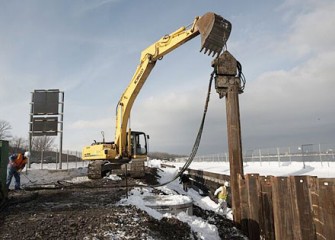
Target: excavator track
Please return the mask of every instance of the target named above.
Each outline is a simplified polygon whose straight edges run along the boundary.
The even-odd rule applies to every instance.
[[[128,174],[135,178],[137,177],[141,177],[145,176],[145,163],[144,165],[145,160],[137,160],[129,162],[130,161],[125,161],[117,163],[113,163],[109,161],[103,160],[95,160],[88,165],[88,171],[87,175],[89,179],[100,179],[104,177],[107,173],[110,173],[120,175]]]
[[[127,172],[126,171],[125,167],[128,166],[128,169],[137,174],[144,175],[144,169],[145,168],[140,166],[144,166],[144,162],[142,161],[139,162],[137,161],[130,163],[130,159],[121,159],[117,161],[115,160],[96,160],[91,162],[88,166],[88,178],[93,179],[100,179],[107,175],[107,173],[117,174],[119,175],[123,175]],[[135,172],[139,171],[143,172],[143,173],[137,173]]]
[[[88,174],[87,174],[89,179],[101,179],[103,177],[102,174],[102,167],[105,163],[106,161],[101,160],[97,160],[92,162],[88,165]]]

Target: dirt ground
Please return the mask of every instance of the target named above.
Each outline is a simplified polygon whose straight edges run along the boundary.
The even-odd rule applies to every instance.
[[[134,206],[120,206],[116,204],[120,199],[125,197],[130,187],[137,184],[134,179],[127,178],[127,188],[125,179],[117,182],[106,179],[97,180],[88,183],[74,184],[67,184],[60,182],[55,186],[39,188],[37,187],[21,191],[9,191],[9,200],[6,206],[0,211],[0,239],[86,239],[155,239],[159,240],[170,239],[199,239],[191,229],[189,225],[174,218],[164,218],[159,221]],[[238,235],[231,221],[212,212],[205,211],[195,206],[194,215],[201,216],[209,222],[216,225],[222,239],[245,239]],[[150,184],[156,184],[155,172],[151,169],[141,181]]]

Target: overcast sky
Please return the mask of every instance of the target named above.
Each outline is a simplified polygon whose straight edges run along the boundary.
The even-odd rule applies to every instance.
[[[100,132],[104,131],[107,140],[114,141],[116,104],[130,81],[138,64],[141,51],[165,35],[192,23],[195,17],[210,11],[220,15],[232,22],[232,31],[227,44],[228,49],[242,65],[247,82],[244,93],[240,95],[240,106],[243,150],[257,148],[297,145],[312,143],[334,143],[335,129],[334,93],[335,87],[335,0],[291,0],[283,1],[273,0],[255,1],[197,0],[143,1],[119,0],[76,0],[72,1],[60,0],[49,1],[39,0],[0,0],[0,120],[7,120],[12,126],[11,135],[28,138],[31,92],[37,89],[59,89],[65,93],[64,136],[63,149],[80,150],[94,140],[102,140]],[[200,36],[188,42],[158,61],[137,98],[132,111],[131,126],[133,130],[143,131],[150,135],[150,151],[190,154],[201,121],[210,74],[212,58],[199,52],[200,48]],[[213,87],[199,154],[223,152],[227,150],[227,140],[225,99],[220,99]]]

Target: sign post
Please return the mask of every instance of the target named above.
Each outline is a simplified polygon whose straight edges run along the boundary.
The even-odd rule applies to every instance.
[[[51,89],[47,90],[35,90],[32,93],[31,107],[30,120],[29,143],[29,150],[31,153],[32,147],[32,140],[33,136],[57,136],[59,131],[60,135],[59,160],[60,165],[59,169],[62,169],[62,155],[63,133],[64,102],[64,92],[59,91],[59,89]],[[29,169],[31,165],[30,159],[28,165]],[[59,99],[61,95],[61,101]],[[59,109],[59,104],[60,106],[60,112]],[[43,161],[43,159],[40,160]]]

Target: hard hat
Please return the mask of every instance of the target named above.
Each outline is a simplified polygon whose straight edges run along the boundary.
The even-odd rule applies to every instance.
[[[31,154],[30,153],[29,151],[26,151],[24,154],[25,157],[29,158]]]
[[[225,181],[224,185],[225,187],[229,187],[230,185],[228,181]]]

